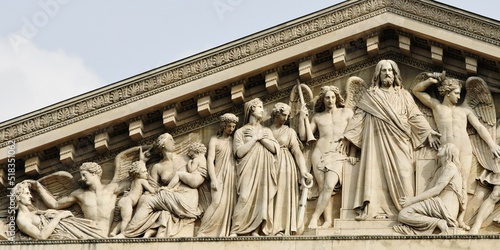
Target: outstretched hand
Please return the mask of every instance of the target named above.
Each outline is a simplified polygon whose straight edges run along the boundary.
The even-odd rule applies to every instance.
[[[432,130],[429,135],[428,137],[429,145],[436,150],[438,150],[441,144],[440,139],[441,134],[433,130]]]
[[[500,158],[500,147],[499,145],[495,145],[491,150],[493,154],[496,158]]]

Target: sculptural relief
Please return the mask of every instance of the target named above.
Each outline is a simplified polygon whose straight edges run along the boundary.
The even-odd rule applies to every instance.
[[[493,138],[493,131],[489,131],[478,118],[475,114],[478,113],[482,115],[481,118],[487,124],[489,120],[496,121],[494,107],[491,105],[493,101],[485,83],[480,78],[474,77],[470,77],[466,82],[467,94],[463,103],[459,106],[460,95],[462,87],[458,79],[446,78],[440,73],[428,74],[423,73],[416,78],[427,78],[414,86],[412,90],[413,94],[427,107],[431,109],[438,130],[441,135],[440,139],[442,144],[451,143],[457,145],[459,150],[460,164],[463,180],[462,185],[467,192],[469,176],[472,164],[473,150],[480,165],[487,169],[497,171],[493,157],[500,157],[500,146],[498,146]],[[438,88],[439,94],[444,97],[442,102],[425,92],[426,89],[433,84],[440,84]],[[472,126],[479,138],[469,137],[467,129],[468,123]],[[459,226],[468,230],[468,227],[464,221],[465,212],[458,217]],[[477,102],[490,102],[485,105]],[[467,199],[465,199],[465,207],[467,204]],[[478,231],[475,227],[472,231]]]
[[[324,224],[320,227],[328,228],[333,226],[333,201],[331,198],[332,192],[335,193],[340,189],[342,182],[342,171],[344,166],[344,162],[349,159],[351,164],[356,163],[355,154],[355,147],[345,146],[350,149],[348,153],[342,149],[343,144],[341,144],[343,131],[354,114],[352,108],[344,108],[344,100],[340,93],[339,87],[331,86],[323,86],[314,107],[314,114],[311,119],[310,124],[311,132],[319,131],[319,138],[316,143],[313,151],[311,155],[311,162],[316,181],[320,192],[314,213],[312,215],[308,228],[313,229],[317,227],[317,222],[323,213]],[[302,139],[306,139],[306,128],[304,118],[307,113],[307,109],[302,111],[300,120],[299,133]]]
[[[170,134],[166,133],[159,136],[154,145],[161,151],[162,158],[159,162],[153,165],[150,171],[153,180],[159,184],[160,189],[155,195],[142,195],[138,203],[136,211],[131,220],[124,233],[125,237],[136,237],[140,236],[145,237],[172,237],[179,233],[185,225],[192,223],[201,215],[202,211],[199,206],[199,198],[198,189],[192,186],[199,187],[203,183],[204,179],[194,178],[193,182],[188,184],[183,182],[179,177],[179,185],[174,188],[166,187],[170,182],[178,171],[183,172],[187,172],[187,161],[176,153],[175,141]]]
[[[34,182],[33,190],[37,192],[48,208],[60,210],[64,209],[76,204],[82,209],[84,218],[92,221],[99,230],[102,237],[107,237],[113,221],[113,216],[117,198],[117,195],[121,194],[128,187],[129,183],[120,181],[118,174],[109,184],[101,184],[101,179],[102,169],[100,165],[94,162],[82,163],[80,170],[81,180],[83,183],[82,187],[73,191],[68,195],[55,199],[53,195],[59,196],[57,192],[50,193],[49,190],[56,190],[60,193],[69,191],[64,189],[64,183],[60,183],[61,179],[58,173],[44,177],[48,179],[56,178],[56,181],[46,181],[51,186],[47,186],[48,190],[38,182]],[[64,182],[69,182],[73,179],[65,178]]]
[[[118,208],[120,209],[121,215],[122,220],[116,228],[116,231],[111,232],[110,236],[117,237],[123,237],[122,231],[123,232],[132,218],[133,208],[137,205],[138,201],[142,194],[146,192],[150,194],[156,193],[158,186],[148,181],[149,177],[145,163],[147,160],[145,154],[147,152],[143,152],[141,147],[140,152],[140,160],[133,162],[129,170],[130,177],[133,179],[130,185],[130,189],[127,194],[120,199],[118,203]]]
[[[401,234],[431,234],[436,227],[443,234],[450,233],[449,227],[472,228],[471,233],[478,234],[488,216],[495,217],[494,206],[500,199],[500,164],[500,148],[495,141],[495,108],[488,86],[480,77],[470,77],[465,83],[467,95],[461,99],[462,82],[439,73],[420,73],[415,79],[411,91],[416,99],[404,88],[397,64],[390,60],[382,60],[377,64],[369,89],[361,77],[353,76],[335,87],[330,80],[321,85],[312,112],[306,107],[313,102],[312,90],[299,82],[292,92],[301,90],[299,107],[279,102],[265,104],[273,107],[270,127],[264,126],[264,103],[258,98],[245,102],[242,116],[243,126],[236,130],[240,118],[232,113],[221,114],[217,134],[209,138],[207,148],[200,138],[175,141],[170,133],[158,135],[154,145],[134,146],[119,152],[114,159],[114,173],[111,181],[101,180],[101,166],[94,162],[83,163],[79,171],[82,183],[78,184],[70,173],[60,172],[20,183],[16,191],[18,205],[18,226],[23,238],[44,239],[79,239],[117,237],[123,238],[196,236],[201,237],[256,236],[291,236],[304,233],[303,216],[309,220],[305,232],[311,234],[334,227],[334,211],[342,206],[333,202],[332,195],[343,189],[342,197],[349,196],[358,214],[348,218],[362,228],[365,224],[353,220],[381,220],[387,222],[384,228]],[[418,150],[424,147],[435,155],[437,164],[425,191],[416,193],[416,162],[420,160]],[[299,216],[300,181],[318,184],[319,194],[313,208]],[[354,185],[343,186],[345,169],[355,166]],[[477,177],[469,172],[475,160],[483,170]],[[468,189],[473,178],[478,184],[475,190]],[[441,97],[434,96],[434,88],[440,92]],[[155,155],[151,146],[159,152]],[[296,120],[288,122],[293,115]],[[345,98],[340,92],[345,89]]]
[[[280,146],[280,151],[277,155],[277,192],[274,201],[274,218],[272,235],[277,235],[288,236],[296,234],[302,225],[298,225],[299,186],[300,179],[304,177],[308,182],[312,181],[312,175],[307,171],[306,163],[297,134],[292,128],[288,127],[285,123],[289,118],[291,108],[287,104],[281,103],[276,103],[273,108],[272,118],[273,122],[270,128],[273,134]]]
[[[409,92],[403,88],[401,74],[396,63],[391,60],[381,60],[377,65],[369,89],[363,93],[356,105],[357,109],[343,136],[361,150],[360,167],[354,201],[354,207],[358,212],[357,220],[376,219],[395,219],[398,213],[402,208],[399,204],[399,199],[403,197],[410,197],[414,195],[414,177],[412,157],[413,149],[420,147],[427,142],[434,144],[438,138],[438,133],[433,130],[422,115]]]
[[[274,138],[272,131],[261,124],[264,114],[263,104],[261,100],[256,98],[245,103],[244,108],[244,126],[235,131],[234,140],[234,151],[237,161],[236,167],[237,175],[237,190],[238,198],[234,210],[232,219],[231,236],[250,234],[257,236],[261,234],[266,235],[270,235],[273,229],[274,201],[277,189],[277,165],[275,156],[279,151],[280,147],[278,143]]]
[[[239,120],[234,114],[226,113],[220,117],[220,126],[216,135],[211,137],[208,147],[207,164],[211,185],[211,203],[204,213],[197,236],[203,237],[205,236],[222,237],[229,236],[231,228],[231,223],[234,206],[236,202],[236,162],[233,151],[233,133]]]
[[[19,229],[23,234],[18,237],[23,239],[29,238],[38,240],[53,239],[81,239],[104,238],[100,231],[93,222],[94,221],[74,217],[70,210],[56,210],[52,209],[46,210],[40,210],[32,204],[32,200],[31,189],[35,186],[40,185],[37,181],[27,180],[16,185],[13,190],[17,204],[17,213],[16,222]]]
[[[394,226],[394,230],[403,234],[432,234],[435,228],[438,227],[441,234],[448,234],[448,226],[458,227],[457,219],[459,212],[464,214],[466,194],[462,186],[463,182],[460,165],[459,154],[460,150],[454,144],[448,143],[438,149],[438,167],[429,184],[428,188],[423,192],[413,197],[401,197],[400,204],[403,208],[399,214],[398,219],[402,224]]]

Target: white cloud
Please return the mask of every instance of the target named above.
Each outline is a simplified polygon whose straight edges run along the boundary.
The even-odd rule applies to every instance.
[[[0,99],[0,122],[12,118],[22,115],[83,93],[97,88],[103,85],[103,81],[92,70],[88,68],[80,57],[68,54],[62,50],[49,51],[40,48],[27,39],[21,46],[12,46],[8,39],[0,38],[0,84],[2,96]]]

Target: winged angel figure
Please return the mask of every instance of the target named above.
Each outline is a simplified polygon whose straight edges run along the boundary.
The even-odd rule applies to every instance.
[[[37,180],[27,180],[18,184],[20,188],[29,193],[30,197],[27,201],[33,200],[33,206],[27,206],[28,210],[40,214],[48,215],[26,222],[24,227],[22,222],[17,224],[21,232],[33,238],[40,239],[50,238],[71,239],[106,238],[113,222],[113,217],[117,199],[126,190],[130,187],[131,180],[129,176],[129,171],[132,163],[140,159],[146,160],[141,145],[126,150],[117,155],[114,162],[115,168],[113,179],[108,184],[101,182],[102,167],[94,162],[84,162],[79,169],[81,183],[77,182],[72,174],[65,171],[61,171],[48,175]],[[21,214],[21,205],[17,215],[17,221],[23,220]],[[62,214],[67,216],[59,220],[56,219]],[[18,200],[18,204],[22,204],[22,195]]]
[[[441,136],[441,144],[451,143],[459,147],[462,178],[462,208],[458,220],[459,226],[466,229],[469,227],[463,222],[467,205],[467,192],[472,192],[470,185],[472,183],[469,179],[475,180],[477,176],[470,176],[473,163],[477,162],[487,173],[498,174],[500,170],[500,166],[495,159],[500,157],[500,147],[495,143],[496,129],[496,113],[492,96],[485,81],[478,77],[469,77],[465,82],[465,97],[461,104],[460,100],[462,95],[462,82],[457,79],[446,77],[445,71],[441,73],[433,73],[423,72],[415,78],[412,92],[418,100],[417,103],[426,117],[430,120],[429,124],[434,124]],[[441,98],[436,97],[436,89]]]
[[[101,181],[102,167],[94,162],[87,162],[82,164],[79,170],[82,183],[78,182],[72,174],[65,171],[60,171],[43,177],[37,180],[26,180],[17,184],[12,193],[16,200],[17,210],[16,224],[21,232],[17,237],[21,239],[75,239],[106,238],[113,223],[120,220],[120,208],[124,212],[118,201],[122,195],[131,199],[134,206],[140,201],[137,197],[133,197],[133,186],[135,179],[140,178],[147,179],[147,185],[153,188],[144,190],[156,192],[159,188],[159,180],[155,180],[148,174],[144,177],[144,167],[132,170],[134,165],[145,166],[150,157],[151,145],[131,147],[119,153],[114,159],[114,174],[112,180],[108,183]],[[190,143],[201,141],[199,135],[194,134],[187,137],[172,153],[185,154]],[[187,162],[187,156],[180,155],[181,162]],[[3,200],[1,206],[6,207],[7,203]],[[0,216],[7,217],[3,212]],[[105,163],[103,167],[109,167]],[[149,164],[150,167],[157,164]]]
[[[355,154],[356,147],[349,147],[348,141],[342,142],[344,131],[349,121],[353,117],[356,102],[366,88],[364,81],[358,77],[350,77],[347,82],[346,87],[346,99],[342,96],[339,88],[335,86],[322,86],[319,95],[314,101],[314,111],[310,113],[307,108],[307,104],[301,96],[303,91],[299,91],[299,95],[301,102],[298,130],[301,140],[310,142],[316,140],[313,136],[315,132],[319,132],[319,137],[308,154],[319,192],[318,202],[308,227],[311,229],[318,227],[317,222],[322,213],[323,214],[324,222],[321,227],[326,228],[333,226],[333,214],[331,213],[333,205],[330,201],[331,195],[336,193],[340,187],[342,174],[342,169],[345,161],[347,160],[354,165],[356,161]],[[301,83],[296,89],[307,89]],[[297,106],[293,104],[294,96],[292,91],[291,102],[291,106]],[[308,115],[312,117],[309,121]]]

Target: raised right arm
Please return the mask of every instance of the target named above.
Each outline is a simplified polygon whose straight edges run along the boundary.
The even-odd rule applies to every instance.
[[[425,91],[430,85],[439,83],[438,82],[438,80],[434,78],[430,77],[429,78],[423,81],[418,83],[413,87],[412,92],[423,104],[432,109],[433,109],[438,105],[440,104],[439,100],[433,98],[427,93]]]

